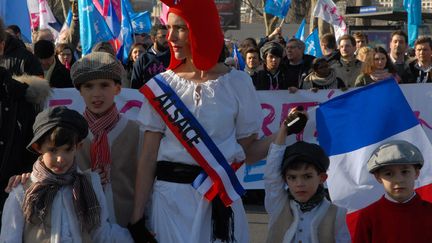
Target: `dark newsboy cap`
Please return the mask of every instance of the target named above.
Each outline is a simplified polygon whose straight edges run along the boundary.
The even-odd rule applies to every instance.
[[[405,164],[409,164],[422,166],[424,162],[424,159],[419,149],[414,145],[406,141],[400,140],[394,140],[385,143],[381,145],[375,149],[367,163],[367,168],[370,173],[374,172],[378,169],[384,166],[388,165]]]
[[[35,152],[31,147],[32,144],[36,142],[49,131],[56,127],[62,127],[70,129],[76,131],[80,140],[86,138],[88,134],[88,124],[84,117],[79,113],[64,106],[58,106],[56,107],[51,107],[44,110],[37,115],[33,126],[33,130],[34,136],[30,143],[28,144],[27,149],[33,152]]]
[[[287,147],[284,154],[284,158],[282,163],[281,172],[284,174],[289,164],[298,161],[309,163],[314,165],[321,170],[325,172],[328,168],[330,162],[328,157],[324,151],[319,145],[302,141],[299,141]]]

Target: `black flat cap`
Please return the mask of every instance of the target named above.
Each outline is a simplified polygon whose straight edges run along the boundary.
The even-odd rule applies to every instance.
[[[327,171],[330,162],[328,157],[324,151],[319,145],[302,141],[299,141],[290,146],[287,147],[284,154],[284,159],[282,165],[281,171],[284,173],[288,165],[296,161],[300,161],[309,163],[313,164],[318,168],[323,171]]]
[[[88,124],[84,117],[79,113],[64,106],[58,106],[56,107],[51,107],[44,110],[37,115],[33,127],[33,138],[26,148],[33,152],[35,152],[31,147],[32,144],[36,142],[44,135],[51,130],[56,127],[62,127],[70,129],[76,131],[80,140],[84,139],[88,134]]]

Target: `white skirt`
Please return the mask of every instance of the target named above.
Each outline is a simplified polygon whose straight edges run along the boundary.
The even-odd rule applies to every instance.
[[[156,180],[153,189],[150,217],[150,227],[155,232],[158,242],[163,243],[201,243],[212,242],[212,222],[211,218],[212,210],[211,204],[189,184],[182,184]],[[232,208],[234,215],[234,233],[236,242],[241,243],[245,243],[249,242],[249,236],[248,223],[246,215],[241,199],[232,203]]]

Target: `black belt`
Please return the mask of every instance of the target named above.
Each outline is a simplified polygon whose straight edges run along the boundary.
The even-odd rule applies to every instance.
[[[199,174],[203,171],[200,166],[184,164],[183,163],[164,161],[157,161],[157,165],[156,174],[157,180],[160,180],[170,182],[187,184],[191,184]]]
[[[234,215],[232,210],[230,206],[225,207],[220,198],[217,195],[212,202],[212,240],[220,239],[224,242],[235,242],[234,233]],[[158,181],[159,180],[170,182],[187,184],[191,184],[195,179],[203,170],[200,166],[184,164],[176,162],[162,161],[157,161],[156,176]]]

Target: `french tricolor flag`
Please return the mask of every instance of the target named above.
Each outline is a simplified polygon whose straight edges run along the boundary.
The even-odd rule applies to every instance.
[[[389,79],[353,91],[342,95],[321,104],[316,111],[318,138],[319,143],[324,149],[330,158],[329,176],[327,183],[332,201],[336,204],[348,209],[347,222],[352,234],[354,232],[358,211],[376,201],[384,194],[384,189],[367,170],[367,161],[374,149],[384,142],[391,140],[405,140],[417,146],[424,156],[425,163],[420,172],[420,176],[416,183],[417,191],[424,200],[432,201],[432,146],[395,80]]]

